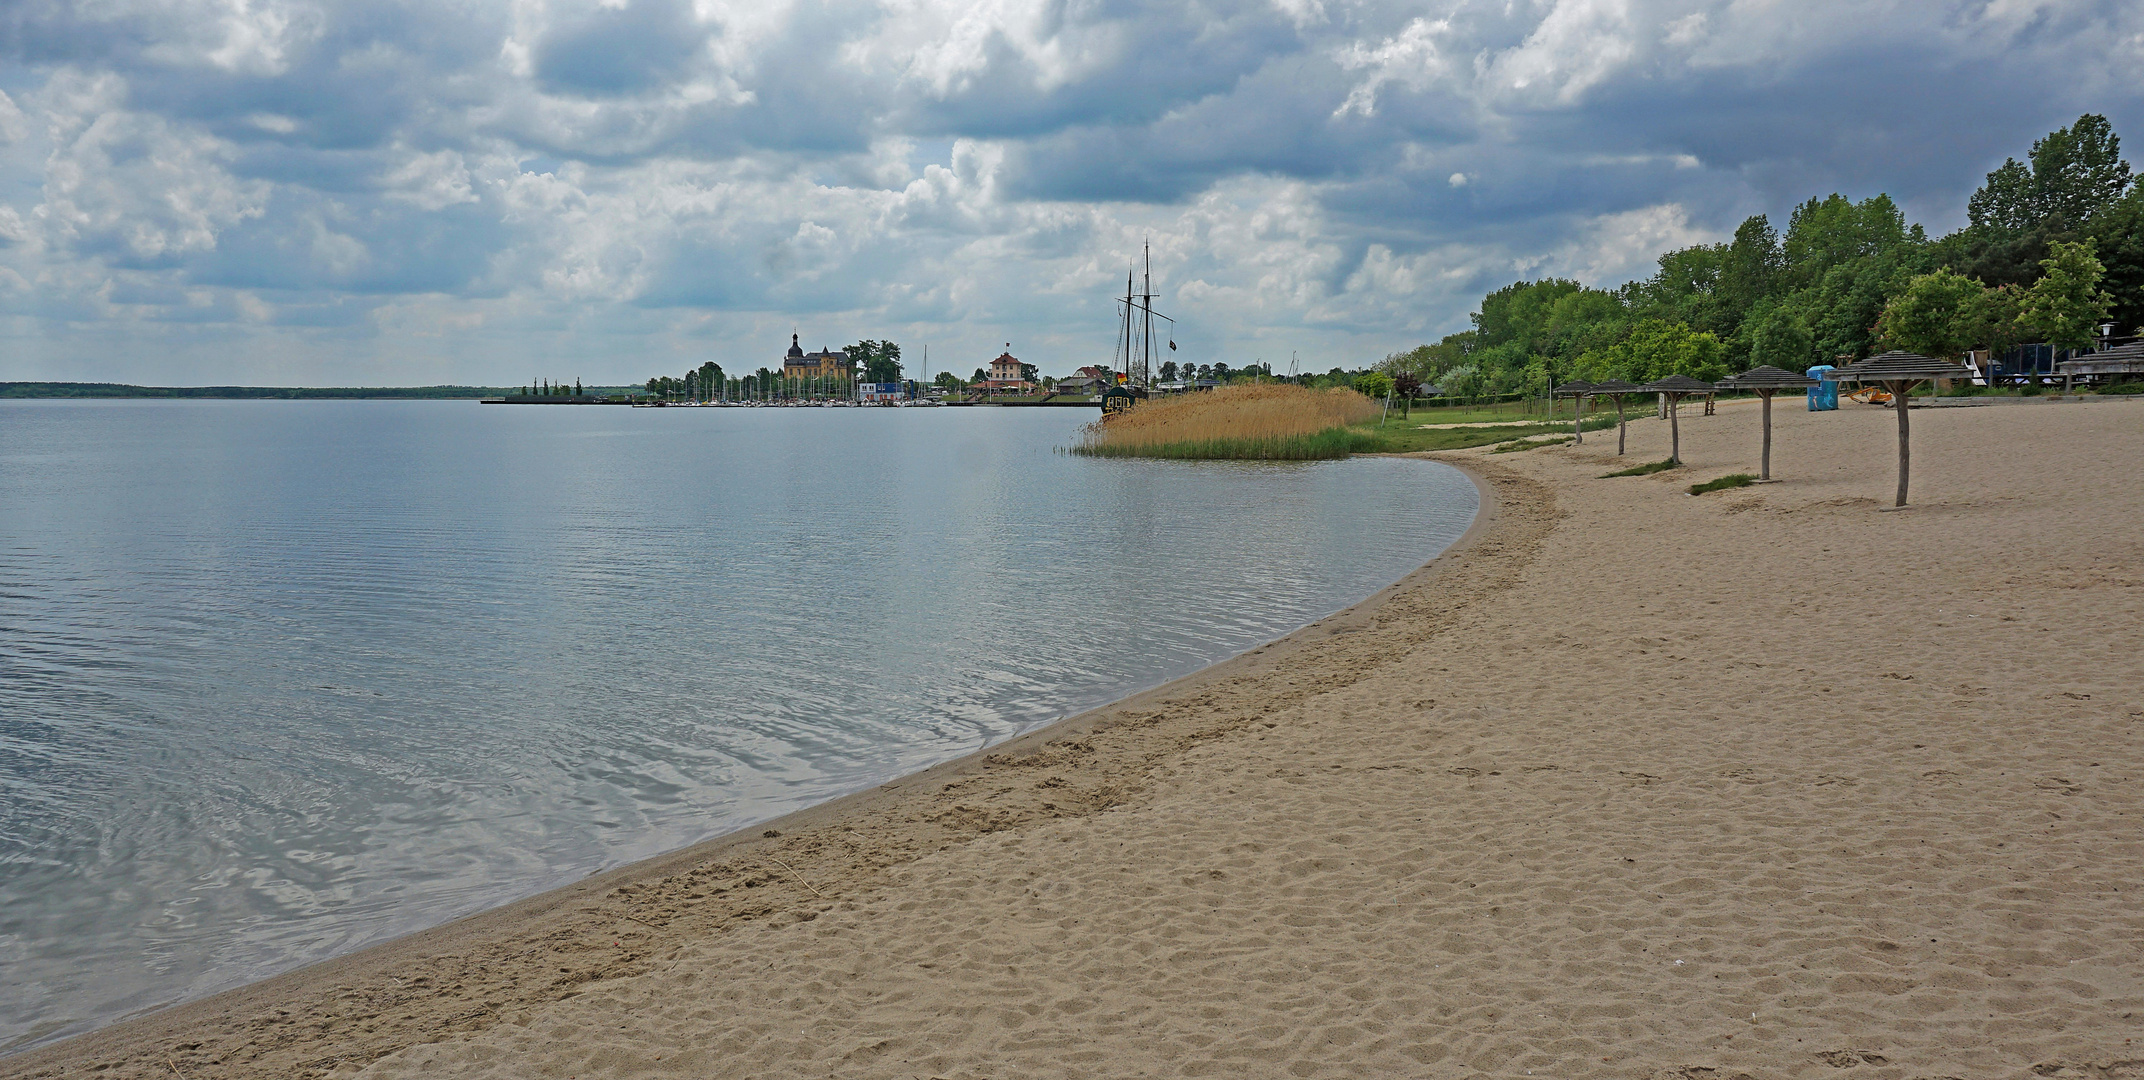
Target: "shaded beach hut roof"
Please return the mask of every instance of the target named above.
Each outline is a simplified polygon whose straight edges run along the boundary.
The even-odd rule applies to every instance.
[[[1595,384],[1583,381],[1573,381],[1553,388],[1551,392],[1555,396],[1578,396],[1584,394],[1590,394],[1595,392]]]
[[[1638,385],[1621,379],[1612,379],[1592,384],[1589,393],[1604,395],[1632,393],[1641,392],[1642,388]]]
[[[1637,388],[1642,392],[1678,394],[1713,393],[1717,391],[1716,385],[1684,375],[1674,374],[1654,381]]]
[[[1818,381],[1803,374],[1792,372],[1768,365],[1762,365],[1723,380],[1720,386],[1740,390],[1761,390],[1804,389],[1818,385]]]

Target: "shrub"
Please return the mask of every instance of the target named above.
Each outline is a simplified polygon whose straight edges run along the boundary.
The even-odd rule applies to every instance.
[[[2099,388],[2097,394],[2129,395],[2144,394],[2144,382],[2133,382]]]

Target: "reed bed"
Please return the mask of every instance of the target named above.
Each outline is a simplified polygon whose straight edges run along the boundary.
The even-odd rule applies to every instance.
[[[1371,447],[1375,437],[1347,428],[1377,416],[1379,403],[1347,388],[1319,391],[1283,384],[1245,384],[1142,403],[1126,413],[1087,425],[1072,452],[1084,455],[1192,459],[1302,460],[1342,457]]]

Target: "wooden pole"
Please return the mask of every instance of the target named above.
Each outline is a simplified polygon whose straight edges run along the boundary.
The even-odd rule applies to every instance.
[[[1910,437],[1909,410],[1905,392],[1911,384],[1904,381],[1892,381],[1886,385],[1891,392],[1893,408],[1897,411],[1899,447],[1899,470],[1895,506],[1902,507],[1907,505],[1910,464]]]
[[[1769,465],[1772,435],[1772,419],[1771,408],[1773,391],[1768,389],[1759,389],[1759,393],[1762,405],[1763,442],[1761,458],[1760,480],[1770,481]]]
[[[1678,409],[1680,395],[1671,393],[1663,395],[1667,402],[1669,418],[1671,422],[1671,454],[1670,461],[1676,465],[1680,465],[1679,452],[1679,432]]]
[[[1625,424],[1623,395],[1619,393],[1615,395],[1618,425],[1618,446],[1617,455],[1622,456],[1625,451]]]
[[[1583,444],[1583,434],[1582,429],[1583,395],[1574,395],[1574,444]]]

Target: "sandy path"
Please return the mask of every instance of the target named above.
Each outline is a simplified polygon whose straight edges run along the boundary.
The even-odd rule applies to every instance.
[[[1918,413],[1914,510],[1877,513],[1891,486],[1893,417],[1882,410],[1776,411],[1775,485],[1689,498],[1681,486],[1754,464],[1756,410],[1683,416],[1684,471],[1608,481],[1613,440],[1513,454],[1449,453],[1491,481],[1501,509],[1474,541],[1360,610],[1196,678],[978,759],[783,822],[780,836],[716,845],[333,965],[0,1064],[8,1075],[486,1077],[1512,1076],[1701,1078],[2144,1077],[2144,659],[2144,405],[2090,402]],[[1665,424],[1633,422],[1629,463],[1665,456]]]

